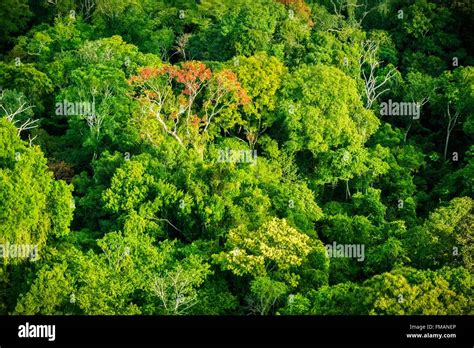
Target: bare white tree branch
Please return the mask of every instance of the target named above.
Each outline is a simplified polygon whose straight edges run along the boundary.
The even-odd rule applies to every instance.
[[[393,68],[380,80],[377,76],[377,72],[382,62],[377,60],[377,55],[379,48],[378,44],[370,39],[363,42],[362,47],[363,52],[359,59],[359,65],[364,82],[364,86],[366,98],[366,108],[370,108],[377,99],[383,94],[389,90],[389,88],[383,88],[396,74],[397,70]]]

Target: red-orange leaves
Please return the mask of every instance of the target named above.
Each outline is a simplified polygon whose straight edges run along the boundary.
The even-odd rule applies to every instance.
[[[246,91],[241,85],[241,84],[238,80],[236,75],[233,71],[226,69],[216,74],[216,79],[218,87],[222,87],[225,91],[233,93],[238,99],[238,104],[243,105],[248,104],[251,100]]]
[[[222,117],[219,121],[220,127],[232,127],[238,118],[234,114],[239,105],[244,105],[250,102],[250,98],[238,80],[236,75],[230,70],[223,70],[214,74],[204,63],[196,61],[187,61],[178,66],[164,65],[160,67],[147,67],[140,69],[138,74],[130,78],[129,83],[136,87],[134,97],[141,102],[147,112],[153,113],[159,123],[165,132],[172,136],[182,145],[189,143],[195,144],[213,137],[209,134],[203,137],[204,133],[209,133],[210,128],[214,132],[218,132],[218,128],[213,127],[209,128],[216,117]]]
[[[210,69],[206,67],[206,65],[200,62],[196,61],[188,61],[183,63],[176,73],[175,79],[179,82],[185,84],[196,81],[200,80],[201,81],[207,81],[212,77],[212,73]]]
[[[275,0],[280,3],[281,3],[286,6],[293,10],[296,15],[300,17],[301,17],[311,28],[314,24],[311,18],[311,8],[306,4],[304,0]]]
[[[148,79],[153,76],[157,76],[160,72],[160,69],[150,67],[146,67],[140,71],[140,77],[143,79]]]
[[[146,67],[139,69],[138,74],[138,75],[133,76],[128,80],[129,84],[132,84],[141,85],[153,78],[168,74],[171,76],[174,72],[175,68],[171,66],[163,66],[159,68],[153,67]]]
[[[200,90],[212,77],[212,73],[210,69],[206,67],[203,63],[195,61],[187,61],[189,62],[184,62],[180,68],[176,70],[176,74],[174,77],[177,82],[183,84],[184,86],[183,94],[188,95],[192,97],[198,94]]]

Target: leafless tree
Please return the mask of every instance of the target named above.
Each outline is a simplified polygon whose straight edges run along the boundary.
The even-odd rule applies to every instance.
[[[92,14],[92,10],[93,10],[96,4],[95,5],[95,0],[81,0],[80,5],[81,10],[84,15],[85,20],[86,19],[90,18]]]
[[[394,68],[390,69],[389,71],[382,79],[378,78],[377,73],[382,61],[378,61],[377,57],[379,46],[377,43],[371,40],[367,40],[363,42],[362,47],[363,52],[359,59],[359,64],[364,84],[366,99],[366,108],[370,108],[373,104],[381,95],[390,90],[386,85],[396,74],[397,70]]]
[[[450,105],[448,101],[447,108],[447,112],[445,115],[448,119],[448,123],[446,131],[446,136],[444,150],[444,158],[446,161],[448,146],[451,134],[455,126],[460,115],[460,111],[458,110],[457,109],[453,115],[451,114]]]
[[[349,17],[349,24],[353,27],[359,28],[362,27],[362,23],[366,16],[377,8],[377,6],[369,8],[369,4],[367,0],[361,0],[359,4],[357,0],[330,0],[333,8],[333,13],[339,18],[343,20],[345,19],[344,12],[346,12]],[[356,11],[360,14],[358,18],[356,16]],[[333,29],[330,31],[338,31],[340,30]],[[358,11],[356,10],[361,9]]]
[[[39,126],[38,119],[34,120],[30,118],[24,121],[20,121],[17,117],[21,114],[28,110],[33,108],[35,106],[29,105],[26,101],[22,101],[20,97],[18,100],[19,105],[16,109],[12,109],[7,107],[2,103],[0,103],[0,107],[1,107],[5,115],[6,119],[16,126],[18,134],[19,135],[24,131],[35,128]],[[0,98],[0,102],[2,101],[3,97],[3,90]]]
[[[412,103],[417,104],[417,105],[421,114],[421,109],[425,104],[429,102],[430,98],[429,96],[421,99],[421,101],[417,102],[412,98]],[[410,117],[410,121],[408,127],[405,129],[404,134],[404,143],[406,144],[408,134],[413,124],[413,117]]]
[[[173,47],[175,51],[176,52],[172,54],[170,58],[175,54],[178,54],[182,56],[184,60],[187,60],[186,51],[186,46],[188,42],[192,35],[189,33],[184,33],[178,37],[176,41],[176,45]]]
[[[166,313],[174,315],[180,314],[184,314],[193,306],[197,303],[197,294],[192,287],[194,284],[193,279],[179,266],[173,271],[169,272],[164,276],[156,278],[153,283],[153,291],[160,300]]]

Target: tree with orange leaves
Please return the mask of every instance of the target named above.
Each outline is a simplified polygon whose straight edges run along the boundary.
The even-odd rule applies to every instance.
[[[304,0],[275,0],[280,3],[281,3],[286,6],[291,10],[294,11],[294,14],[300,17],[301,17],[311,28],[314,24],[311,18],[311,8],[306,4]]]
[[[221,128],[227,129],[235,125],[238,121],[238,117],[232,117],[238,107],[249,103],[250,99],[232,71],[224,70],[214,73],[204,64],[198,61],[187,61],[178,66],[166,65],[159,67],[145,67],[139,70],[138,75],[130,77],[129,83],[135,87],[133,97],[139,101],[143,111],[153,114],[164,132],[172,136],[181,146],[185,147],[190,144],[197,148],[210,138]],[[212,127],[215,122],[217,127]]]

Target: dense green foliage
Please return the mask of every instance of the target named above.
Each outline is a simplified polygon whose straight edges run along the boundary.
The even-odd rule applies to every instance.
[[[0,297],[0,314],[257,314],[262,315],[357,314],[473,314],[474,302],[474,46],[473,37],[474,9],[470,1],[427,0],[2,0],[0,7]],[[10,252],[19,246],[35,246],[23,255]]]

